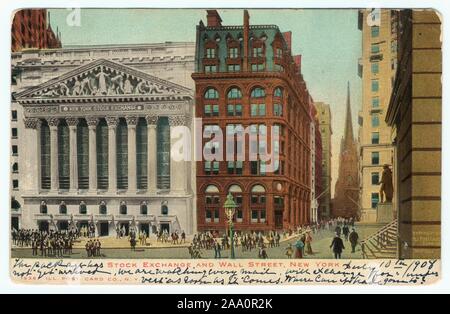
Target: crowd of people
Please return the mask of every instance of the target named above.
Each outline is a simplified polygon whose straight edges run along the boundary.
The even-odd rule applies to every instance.
[[[12,238],[13,244],[19,247],[31,247],[33,256],[54,257],[61,257],[72,254],[74,241],[79,237],[79,233],[72,230],[60,231],[43,231],[27,229],[19,229],[21,230],[12,229]]]
[[[284,253],[287,258],[301,258],[314,255],[313,240],[317,235],[325,231],[335,233],[330,246],[335,259],[340,259],[345,248],[345,242],[350,243],[351,253],[355,253],[359,238],[355,228],[355,223],[353,219],[336,218],[280,231],[273,230],[268,232],[256,231],[249,232],[236,231],[231,238],[227,233],[221,234],[216,231],[200,232],[194,235],[188,249],[191,258],[202,258],[202,250],[213,251],[214,258],[222,258],[222,250],[229,250],[232,243],[235,250],[241,250],[241,252],[251,252],[256,251],[256,256],[263,259],[269,258],[268,249],[278,247],[282,241],[296,239],[288,242]],[[78,228],[69,228],[69,230],[55,231],[42,231],[26,229],[12,230],[12,243],[19,247],[31,247],[33,256],[46,256],[60,257],[72,254],[74,242],[86,237],[85,249],[88,257],[100,257],[102,245],[99,239],[95,237],[95,228],[85,225]],[[147,242],[150,236],[146,231],[131,227],[126,230],[124,226],[116,227],[117,239],[127,237],[129,241],[131,250],[135,251],[138,243],[142,246],[151,245]],[[158,242],[176,245],[186,243],[186,232],[176,230],[170,233],[165,229],[158,228],[154,236]]]

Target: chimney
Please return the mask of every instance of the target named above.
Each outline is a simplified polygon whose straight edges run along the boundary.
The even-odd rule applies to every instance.
[[[283,32],[282,34],[286,42],[288,49],[289,53],[291,53],[292,34],[292,32],[290,31],[286,32]]]
[[[299,55],[295,55],[294,57],[293,55],[294,62],[296,65],[298,69],[298,72],[300,75],[301,71],[301,57],[303,56]]]
[[[210,27],[219,27],[223,25],[221,24],[222,20],[220,16],[217,11],[218,10],[207,10],[207,26]]]
[[[248,67],[249,47],[249,19],[250,19],[249,15],[248,10],[244,10],[243,25],[243,70],[244,72],[248,71]]]

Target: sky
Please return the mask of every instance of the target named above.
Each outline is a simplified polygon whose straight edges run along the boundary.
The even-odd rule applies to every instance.
[[[361,34],[357,26],[357,10],[345,9],[287,9],[283,10],[265,9],[249,10],[251,24],[275,24],[283,31],[292,31],[292,53],[302,55],[302,72],[308,88],[314,100],[330,104],[332,116],[332,194],[334,194],[334,187],[338,174],[339,145],[344,129],[347,80],[350,82],[351,90],[352,118],[355,136],[357,136],[357,119],[361,104],[361,81],[357,74],[358,59],[361,55]],[[50,21],[53,29],[61,32],[63,46],[77,45],[124,44],[158,43],[169,41],[178,42],[195,42],[196,26],[200,20],[206,21],[206,11],[198,9],[81,9],[79,13],[66,9],[50,9]],[[243,17],[243,10],[234,9],[218,10],[222,18],[222,25],[242,25]]]

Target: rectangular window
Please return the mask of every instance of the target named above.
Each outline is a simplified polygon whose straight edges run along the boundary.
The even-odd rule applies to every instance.
[[[205,105],[204,108],[204,115],[208,117],[211,116],[212,112],[212,110],[211,105]]]
[[[13,138],[17,138],[18,134],[18,129],[16,128],[12,128],[12,136]]]
[[[372,107],[374,108],[378,108],[380,103],[379,97],[373,97],[372,100]]]
[[[14,180],[12,181],[13,189],[15,189],[15,190],[19,188],[19,181],[18,180]]]
[[[109,174],[108,167],[108,129],[105,119],[101,119],[97,127],[96,132],[97,154],[97,185],[99,189],[107,189],[108,187]]]
[[[251,104],[251,116],[265,116],[266,114],[266,109],[265,104]]]
[[[251,174],[254,175],[258,175],[258,161],[251,161]],[[253,203],[253,200],[252,201]]]
[[[372,117],[372,127],[379,127],[380,122],[379,119],[379,115],[377,114],[373,114]]]
[[[217,72],[217,66],[215,65],[208,65],[206,66],[205,67],[205,73],[213,73]]]
[[[171,184],[170,177],[170,147],[170,127],[169,122],[167,117],[159,117],[157,125],[157,189],[170,189]]]
[[[379,202],[379,193],[372,193],[371,197],[371,201],[372,209],[376,209]]]
[[[379,64],[378,62],[375,62],[371,63],[371,71],[374,75],[375,74],[379,73]]]
[[[15,156],[19,155],[18,154],[18,146],[16,145],[12,145],[12,154]]]
[[[147,167],[148,163],[148,134],[147,130],[148,126],[147,126],[143,117],[139,118],[139,122],[136,127],[136,153],[137,175],[137,188],[141,190],[148,189],[148,171]],[[88,141],[86,141],[87,146],[88,148]]]
[[[219,163],[218,161],[214,161],[213,164],[213,174],[219,174]]]
[[[206,58],[215,58],[216,56],[216,49],[212,48],[207,48],[206,51]]]
[[[372,135],[372,139],[371,143],[374,144],[379,144],[379,132],[373,132]]]
[[[371,47],[371,53],[376,54],[380,52],[380,49],[379,44],[372,44]]]
[[[371,157],[372,166],[373,165],[378,165],[379,163],[379,152],[372,152]]]
[[[17,110],[12,110],[11,115],[12,121],[17,121]]]
[[[219,209],[215,209],[214,212],[214,220],[215,222],[219,222],[220,216],[220,214]]]
[[[229,51],[229,58],[237,58],[239,57],[238,52],[238,48],[236,47],[232,47],[234,48],[229,48],[228,53]]]
[[[234,64],[230,64],[232,65],[228,65],[227,70],[228,68],[228,72],[238,72],[242,69],[240,69],[240,65]]]
[[[282,58],[282,52],[283,54],[282,49],[278,48],[277,48],[276,51],[276,57],[278,58]]]
[[[377,80],[372,80],[371,84],[371,88],[372,92],[378,92],[379,90],[379,81]]]
[[[274,116],[282,116],[283,108],[281,104],[274,104]]]
[[[274,64],[274,71],[278,72],[282,72],[284,71],[284,67],[283,66],[278,64]]]
[[[80,124],[78,125],[77,130],[77,154],[78,176],[78,189],[89,189],[89,130],[87,124],[82,120]],[[145,129],[145,134],[147,134],[147,129]],[[147,143],[147,141],[144,142]]]
[[[263,63],[259,63],[255,64],[255,63],[251,65],[251,68],[252,72],[259,72],[264,71],[265,67],[265,64]]]
[[[217,105],[213,105],[212,108],[212,115],[216,117],[219,116],[219,106]]]
[[[378,172],[375,172],[371,173],[371,181],[372,185],[378,185],[379,183],[379,174]]]
[[[253,57],[262,57],[263,55],[263,48],[261,47],[254,47],[253,50]]]
[[[371,35],[374,39],[374,37],[378,37],[379,35],[379,30],[380,32],[379,26],[372,26],[371,29]]]
[[[251,221],[254,222],[258,222],[258,211],[256,210],[252,210],[251,213]]]

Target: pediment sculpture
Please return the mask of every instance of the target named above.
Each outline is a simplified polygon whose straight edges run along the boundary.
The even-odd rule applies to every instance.
[[[140,95],[166,95],[186,93],[186,88],[170,82],[159,79],[147,74],[107,60],[99,60],[91,64],[87,65],[66,74],[60,77],[36,87],[31,91],[25,91],[19,96],[36,97],[67,97],[90,96]]]

